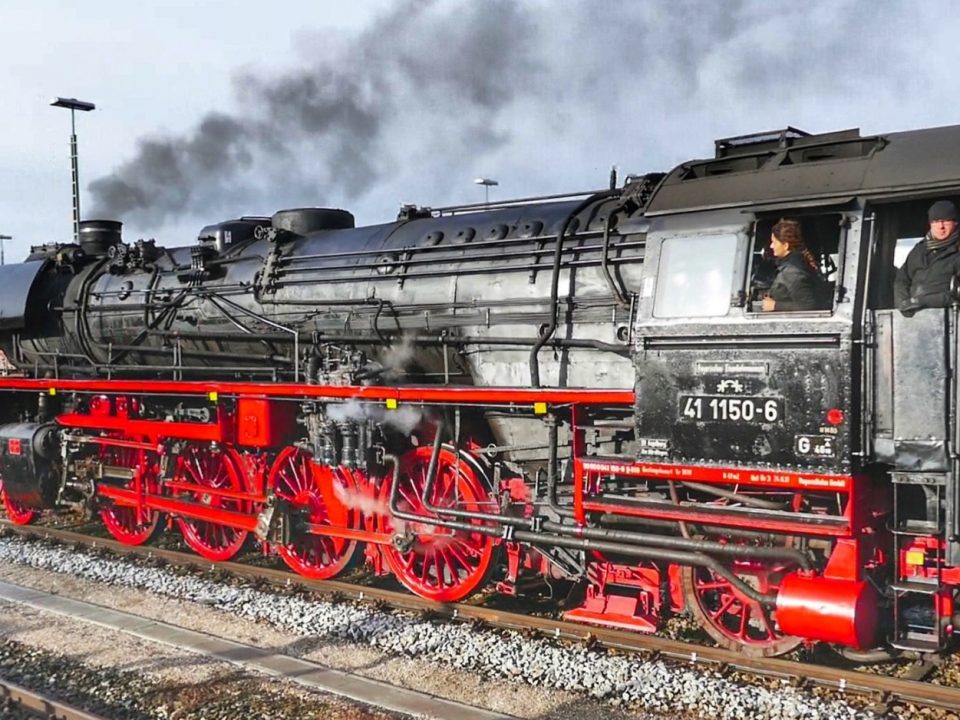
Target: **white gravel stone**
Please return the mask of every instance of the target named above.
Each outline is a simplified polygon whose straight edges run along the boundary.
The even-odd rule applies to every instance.
[[[502,678],[550,690],[560,690],[614,702],[639,704],[652,711],[728,720],[763,717],[773,720],[833,719],[856,720],[874,717],[840,701],[823,699],[795,689],[786,682],[776,690],[755,686],[745,686],[698,666],[688,668],[559,645],[550,641],[526,638],[517,633],[482,630],[462,624],[428,622],[405,613],[383,613],[369,607],[347,603],[333,603],[279,595],[247,587],[229,586],[198,577],[180,575],[168,569],[139,566],[127,559],[98,557],[82,551],[12,538],[0,538],[0,563],[15,563],[124,588],[136,588],[163,596],[193,601],[243,619],[267,623],[303,637],[363,644],[377,650],[491,678]]]

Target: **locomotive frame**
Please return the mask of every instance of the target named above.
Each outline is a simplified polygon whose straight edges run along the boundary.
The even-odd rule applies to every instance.
[[[80,245],[40,245],[23,264],[0,267],[0,345],[21,374],[1,378],[0,470],[8,519],[31,523],[38,510],[77,507],[100,517],[115,538],[137,545],[176,523],[190,547],[210,560],[229,560],[253,537],[303,575],[331,579],[363,559],[376,573],[392,573],[412,591],[439,602],[457,601],[478,591],[545,592],[563,597],[567,618],[652,632],[672,613],[688,609],[718,643],[752,655],[783,654],[803,643],[826,642],[855,657],[949,650],[960,578],[960,499],[956,305],[903,318],[891,308],[895,255],[923,233],[923,209],[933,199],[960,195],[960,126],[865,137],[856,131],[811,135],[792,129],[716,141],[716,154],[600,192],[433,210],[406,206],[395,223],[358,229],[344,210],[281,211],[271,218],[243,218],[204,228],[194,246],[164,249],[149,241],[121,243],[118,222],[86,221]],[[758,303],[770,265],[763,251],[772,223],[785,214],[800,219],[829,284],[832,303],[820,311],[760,313]]]

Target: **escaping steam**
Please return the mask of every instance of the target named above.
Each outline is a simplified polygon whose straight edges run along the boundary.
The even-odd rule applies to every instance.
[[[326,413],[328,417],[336,422],[357,421],[371,420],[377,423],[381,423],[393,428],[406,435],[411,434],[417,427],[423,418],[423,410],[413,405],[405,404],[394,410],[388,410],[380,404],[364,403],[352,399],[345,402],[337,404],[332,403],[327,406]]]

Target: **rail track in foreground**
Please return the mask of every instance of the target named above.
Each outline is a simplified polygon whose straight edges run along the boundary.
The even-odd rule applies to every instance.
[[[146,545],[129,546],[108,538],[96,537],[71,530],[41,526],[21,526],[2,520],[0,528],[21,536],[110,551],[118,555],[160,559],[173,565],[212,568],[240,579],[262,583],[282,589],[298,586],[323,597],[375,603],[389,608],[423,613],[439,619],[482,623],[494,628],[535,633],[551,638],[641,654],[645,658],[697,665],[722,673],[737,671],[761,677],[786,679],[798,687],[818,687],[866,698],[874,710],[884,711],[896,702],[954,711],[960,709],[960,687],[943,686],[927,682],[776,658],[749,657],[728,650],[670,639],[528,615],[464,603],[450,604],[436,603],[408,593],[333,580],[315,581],[285,570],[232,562],[209,563],[192,553]]]
[[[58,720],[109,720],[102,716],[90,713],[41,692],[30,690],[21,686],[0,679],[0,700],[4,700],[25,713],[40,718],[54,718]]]

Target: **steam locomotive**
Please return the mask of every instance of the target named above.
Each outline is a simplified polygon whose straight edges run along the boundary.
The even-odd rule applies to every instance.
[[[951,646],[960,576],[960,427],[957,423],[958,308],[926,309],[907,319],[892,308],[896,264],[926,230],[926,207],[936,198],[960,199],[960,126],[869,136],[855,130],[813,135],[791,128],[715,141],[715,157],[686,162],[668,172],[633,176],[602,191],[448,208],[405,206],[395,222],[359,228],[343,209],[299,209],[208,225],[192,245],[166,249],[151,241],[124,242],[118,221],[84,221],[78,243],[38,245],[22,264],[0,267],[0,347],[17,370],[0,378],[0,470],[6,514],[15,523],[30,523],[42,510],[87,512],[124,543],[139,544],[176,525],[189,547],[210,560],[228,560],[253,541],[310,578],[334,578],[360,562],[438,603],[458,601],[479,592],[558,596],[570,620],[650,632],[676,612],[689,611],[719,644],[752,655],[775,655],[821,641],[860,658],[945,651]],[[806,312],[761,312],[773,262],[766,249],[773,224],[783,216],[798,219],[830,293],[829,307]]]

